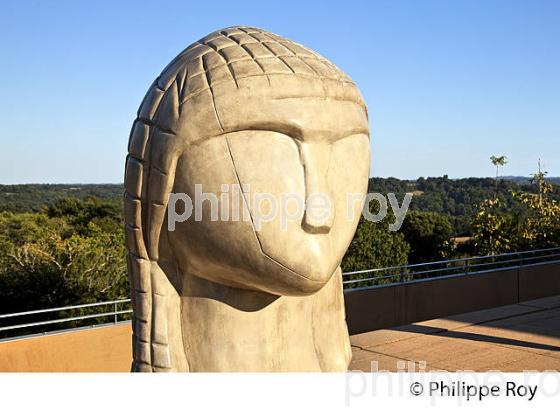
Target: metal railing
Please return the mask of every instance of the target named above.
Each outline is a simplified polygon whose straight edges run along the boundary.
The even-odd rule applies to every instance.
[[[345,289],[358,289],[368,287],[382,286],[390,284],[461,275],[481,273],[491,271],[517,268],[522,266],[535,265],[546,263],[560,262],[560,247],[486,256],[481,256],[422,263],[403,266],[397,266],[363,270],[343,273],[343,284]]]
[[[415,264],[410,265],[379,268],[343,273],[343,284],[345,290],[351,290],[389,285],[391,284],[480,273],[550,263],[560,263],[560,248],[554,248],[487,256],[481,256]],[[130,320],[131,310],[130,299],[118,300],[13,313],[0,315],[0,341],[8,339],[20,338],[65,331],[77,328],[98,326],[121,323]],[[26,322],[24,318],[32,319]]]
[[[0,340],[33,336],[39,334],[45,334],[54,332],[68,330],[77,327],[82,327],[87,326],[91,327],[111,324],[115,324],[129,320],[132,312],[129,299],[118,300],[44,309],[0,315]],[[29,317],[30,321],[21,320]]]

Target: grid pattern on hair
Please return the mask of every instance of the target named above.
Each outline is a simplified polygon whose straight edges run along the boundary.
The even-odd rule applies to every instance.
[[[253,27],[233,27],[212,33],[187,48],[170,64],[168,73],[163,72],[157,85],[162,89],[166,89],[169,81],[177,74],[177,63],[184,69],[179,95],[181,103],[219,84],[230,82],[239,88],[238,80],[250,77],[265,76],[270,80],[271,75],[288,75],[318,79],[323,81],[327,80],[354,85],[353,81],[341,70],[325,58],[301,45],[277,35]]]
[[[174,137],[173,132],[160,124],[159,119],[172,117],[172,113],[165,109],[161,116],[159,114],[166,99],[173,98],[176,87],[171,84],[164,91],[157,87],[157,80],[149,90],[138,111],[138,116],[131,130],[125,176],[125,194],[124,198],[126,245],[128,252],[128,267],[133,309],[133,371],[168,371],[173,369],[174,365],[170,360],[170,353],[165,321],[161,319],[165,314],[167,300],[170,296],[161,291],[164,280],[162,271],[156,268],[157,260],[153,250],[157,245],[152,238],[145,240],[153,229],[158,230],[162,223],[162,212],[165,208],[168,182],[165,178],[171,178],[170,167],[157,160],[169,144],[169,139]],[[175,80],[175,85],[182,80],[179,75]]]

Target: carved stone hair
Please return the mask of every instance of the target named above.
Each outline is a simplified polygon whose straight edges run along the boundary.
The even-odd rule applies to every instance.
[[[178,125],[183,114],[188,112],[189,103],[201,95],[208,94],[218,127],[224,132],[215,103],[215,91],[221,87],[240,88],[256,77],[264,78],[270,87],[283,87],[288,77],[299,77],[307,81],[316,81],[320,93],[331,98],[342,98],[363,104],[359,92],[350,78],[330,62],[316,53],[296,43],[271,33],[251,27],[233,27],[212,33],[181,52],[163,71],[151,86],[140,107],[130,135],[126,165],[124,198],[127,259],[133,309],[133,371],[169,371],[178,368],[171,358],[166,321],[166,307],[173,295],[169,292],[168,279],[159,265],[158,246],[169,194],[172,188],[178,156],[177,144],[185,144],[178,132]]]

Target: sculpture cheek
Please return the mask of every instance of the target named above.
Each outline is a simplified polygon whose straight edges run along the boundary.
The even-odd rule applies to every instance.
[[[339,140],[334,144],[328,173],[328,178],[332,187],[333,199],[336,210],[336,216],[332,230],[337,232],[337,235],[332,235],[333,245],[333,250],[339,254],[345,252],[351,241],[360,218],[362,209],[362,200],[367,192],[370,158],[369,139],[367,135],[359,134]]]

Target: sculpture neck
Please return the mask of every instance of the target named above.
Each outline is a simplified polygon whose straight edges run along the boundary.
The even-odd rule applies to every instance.
[[[318,292],[312,295],[299,297],[274,295],[263,292],[234,288],[218,284],[193,275],[185,275],[181,305],[181,318],[183,345],[190,371],[346,371],[349,359],[350,349],[344,314],[340,269],[336,271],[327,285]]]

